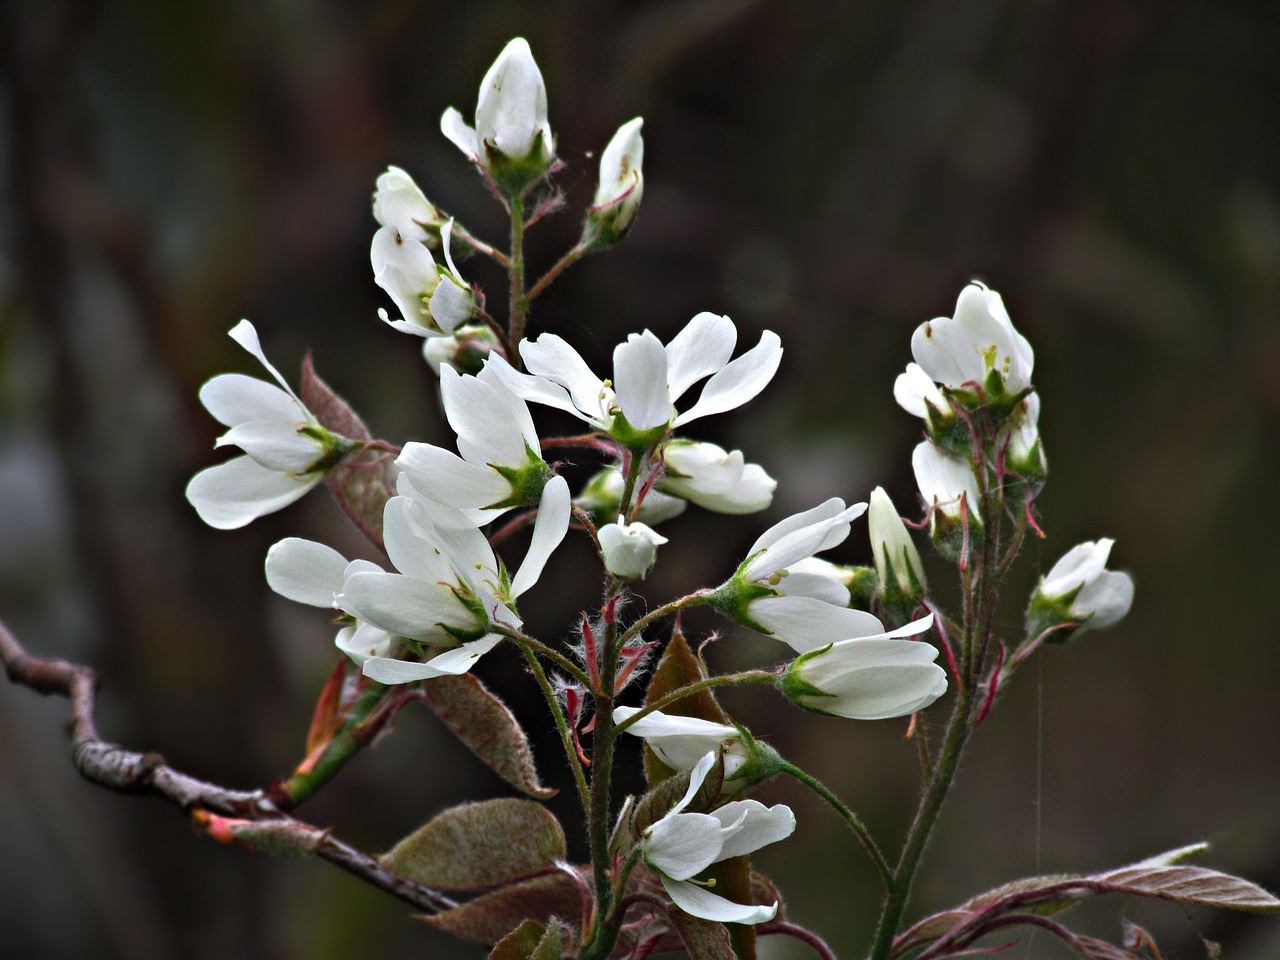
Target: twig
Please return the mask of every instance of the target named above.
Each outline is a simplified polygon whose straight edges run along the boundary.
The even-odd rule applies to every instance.
[[[421,911],[437,913],[457,906],[451,899],[383,868],[375,859],[334,838],[318,828],[282,813],[261,791],[236,791],[201,780],[172,768],[157,752],[138,753],[100,739],[94,720],[97,677],[92,668],[74,663],[31,656],[4,623],[0,621],[0,658],[11,682],[41,694],[65,696],[70,701],[72,762],[76,770],[89,781],[117,792],[158,796],[188,814],[203,809],[246,819],[296,826],[299,832],[325,833],[314,850],[314,854]]]

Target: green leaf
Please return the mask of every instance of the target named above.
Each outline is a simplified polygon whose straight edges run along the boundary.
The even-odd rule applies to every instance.
[[[537,799],[547,799],[559,791],[543,785],[536,769],[530,745],[523,729],[506,704],[491,692],[472,674],[454,677],[441,677],[425,683],[422,688],[427,704],[444,724],[478,758],[513,787]]]
[[[564,833],[554,816],[538,803],[517,798],[502,798],[457,806],[443,812],[380,857],[382,866],[428,887],[456,891],[491,889],[552,867],[566,856]]]
[[[705,668],[701,660],[690,648],[677,624],[659,662],[653,672],[646,694],[645,705],[650,705],[678,689],[706,678]],[[703,690],[681,699],[665,708],[663,712],[669,715],[689,716],[727,725],[731,720],[721,708],[709,690]],[[644,749],[645,770],[647,783],[652,787],[675,775],[676,771],[669,767],[646,745]]]
[[[577,920],[581,915],[583,900],[582,886],[565,872],[556,872],[504,887],[482,895],[456,908],[420,919],[434,927],[466,941],[485,945],[497,943],[523,922],[531,920],[548,925],[553,918]],[[538,953],[532,960],[548,960]]]
[[[396,489],[390,457],[376,451],[351,453],[327,471],[326,482],[338,503],[357,527],[373,542],[381,548],[383,543],[382,536],[383,508]],[[327,430],[360,444],[370,442],[374,438],[355,410],[316,374],[309,353],[303,362],[300,395],[303,403]]]

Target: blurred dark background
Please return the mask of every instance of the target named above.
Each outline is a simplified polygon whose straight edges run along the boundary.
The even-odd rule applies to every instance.
[[[779,331],[787,351],[779,378],[754,405],[690,432],[742,448],[781,480],[773,510],[743,523],[692,511],[663,529],[672,539],[643,592],[656,601],[724,576],[765,525],[834,493],[856,500],[883,483],[906,513],[916,504],[908,457],[920,427],[890,396],[917,323],[947,313],[971,276],[992,284],[1035,347],[1051,480],[1040,502],[1047,539],[1028,548],[1002,619],[1014,636],[1033,577],[1079,540],[1116,536],[1114,563],[1136,576],[1137,606],[1124,624],[1033,660],[979,733],[916,891],[915,912],[946,906],[1019,874],[1117,866],[1203,837],[1215,845],[1205,861],[1280,888],[1280,643],[1274,613],[1280,456],[1280,10],[1272,2],[1096,0],[665,0],[661,2],[213,2],[4,0],[0,23],[0,614],[35,653],[80,659],[101,672],[103,735],[231,787],[264,786],[298,761],[312,702],[335,658],[323,616],[269,595],[260,572],[265,547],[283,535],[313,536],[352,554],[362,548],[324,492],[235,533],[203,528],[181,494],[219,430],[195,400],[200,382],[225,369],[261,373],[224,333],[246,315],[291,379],[305,351],[383,437],[448,441],[416,343],[380,325],[368,256],[372,181],[393,162],[480,235],[502,237],[500,212],[437,124],[446,105],[471,116],[481,74],[511,35],[527,36],[546,78],[570,207],[530,236],[535,271],[575,240],[600,150],[620,122],[644,114],[646,195],[637,228],[619,251],[581,263],[536,304],[533,327],[569,336],[601,370],[615,341],[647,326],[666,339],[700,309],[731,314],[749,345],[764,326]],[[203,958],[481,957],[412,919],[400,904],[321,863],[272,861],[196,839],[171,808],[89,787],[68,766],[61,702],[0,684],[0,957]],[[378,851],[449,803],[507,791],[422,712],[407,710],[392,735],[303,812],[359,846]],[[917,781],[901,722],[866,724],[799,714],[760,692],[725,697],[735,714],[845,795],[892,847],[906,823]],[[812,798],[781,783],[760,794],[798,809],[797,836],[758,858],[789,896],[791,914],[855,957],[874,923],[875,877],[854,843]],[[1114,937],[1120,913],[1162,932],[1168,960],[1205,957],[1202,937],[1222,941],[1231,960],[1280,957],[1280,922],[1111,901],[1084,922]],[[528,619],[552,632],[593,597],[580,543],[555,558]],[[514,657],[498,654],[479,671],[537,731],[545,776],[565,772]],[[712,654],[719,666],[778,662],[780,646],[733,631]],[[836,558],[867,560],[862,524]],[[766,940],[764,957],[805,957],[801,947]],[[1057,956],[1043,938],[1011,955]],[[464,267],[502,300],[494,275]]]

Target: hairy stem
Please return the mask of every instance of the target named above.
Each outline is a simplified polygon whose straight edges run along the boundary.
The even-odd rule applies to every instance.
[[[828,788],[816,778],[799,768],[789,763],[785,763],[781,770],[812,790],[825,800],[840,814],[856,837],[866,850],[887,888],[891,889],[894,881],[893,871],[865,825],[853,810],[846,805]]]
[[[577,755],[568,721],[550,684],[541,663],[531,648],[522,644],[522,650],[543,696],[551,712],[565,752],[567,762],[572,772],[582,808],[585,815],[591,810],[590,790]]]
[[[517,348],[523,336],[527,317],[528,299],[525,289],[525,265],[523,247],[525,228],[523,198],[518,196],[512,200],[510,208],[511,225],[510,238],[510,255],[507,267],[510,280],[507,344],[510,363],[518,370],[524,367]]]

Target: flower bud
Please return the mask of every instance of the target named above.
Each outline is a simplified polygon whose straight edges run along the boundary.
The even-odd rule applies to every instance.
[[[373,215],[380,226],[393,226],[404,240],[423,242],[437,250],[440,246],[440,229],[445,220],[437,207],[429,201],[408,173],[396,166],[390,166],[377,179],[373,202]]]
[[[625,488],[625,479],[617,468],[605,468],[592,476],[587,482],[577,499],[577,503],[597,520],[618,515],[621,508],[621,498]],[[635,514],[636,519],[648,524],[658,524],[681,514],[687,506],[686,500],[665,494],[655,489],[649,489]]]
[[[1048,642],[1065,642],[1088,629],[1100,629],[1114,625],[1127,614],[1133,602],[1134,584],[1130,574],[1104,569],[1114,542],[1109,538],[1093,542],[1085,542],[1069,550],[1041,580],[1029,603],[1026,615],[1027,636],[1032,639],[1052,630],[1045,638]],[[1073,630],[1053,629],[1074,624]]]
[[[484,324],[469,324],[458,328],[449,336],[427,338],[423,344],[423,357],[438,376],[442,367],[447,366],[463,374],[475,375],[480,372],[490,354],[495,353],[506,355],[494,331]]]
[[[942,555],[954,559],[959,557],[966,533],[971,542],[980,537],[983,529],[981,495],[972,465],[967,460],[949,456],[926,439],[913,450],[912,463],[921,496],[930,513],[930,534]]]
[[[643,579],[655,563],[657,546],[666,543],[667,539],[640,521],[628,524],[620,514],[617,522],[605,525],[598,531],[601,553],[607,570],[616,577],[625,580]]]
[[[593,250],[604,249],[621,241],[630,230],[638,211],[643,192],[643,140],[641,134],[642,118],[637,117],[621,126],[601,155],[599,182],[592,207],[589,211],[586,232]]]
[[[877,487],[871,493],[868,512],[868,525],[877,573],[886,598],[896,594],[895,599],[921,597],[926,592],[927,584],[920,556],[896,508],[882,487]]]
[[[468,127],[458,110],[450,107],[441,118],[441,131],[510,195],[516,196],[547,173],[554,159],[554,142],[547,118],[547,101],[544,81],[526,40],[517,37],[509,42],[482,80],[475,114],[476,128]]]
[[[741,451],[728,452],[715,444],[684,440],[673,440],[663,448],[665,471],[656,483],[661,491],[690,500],[706,509],[728,514],[743,514],[756,512],[769,508],[777,483],[759,465],[745,463]]]

